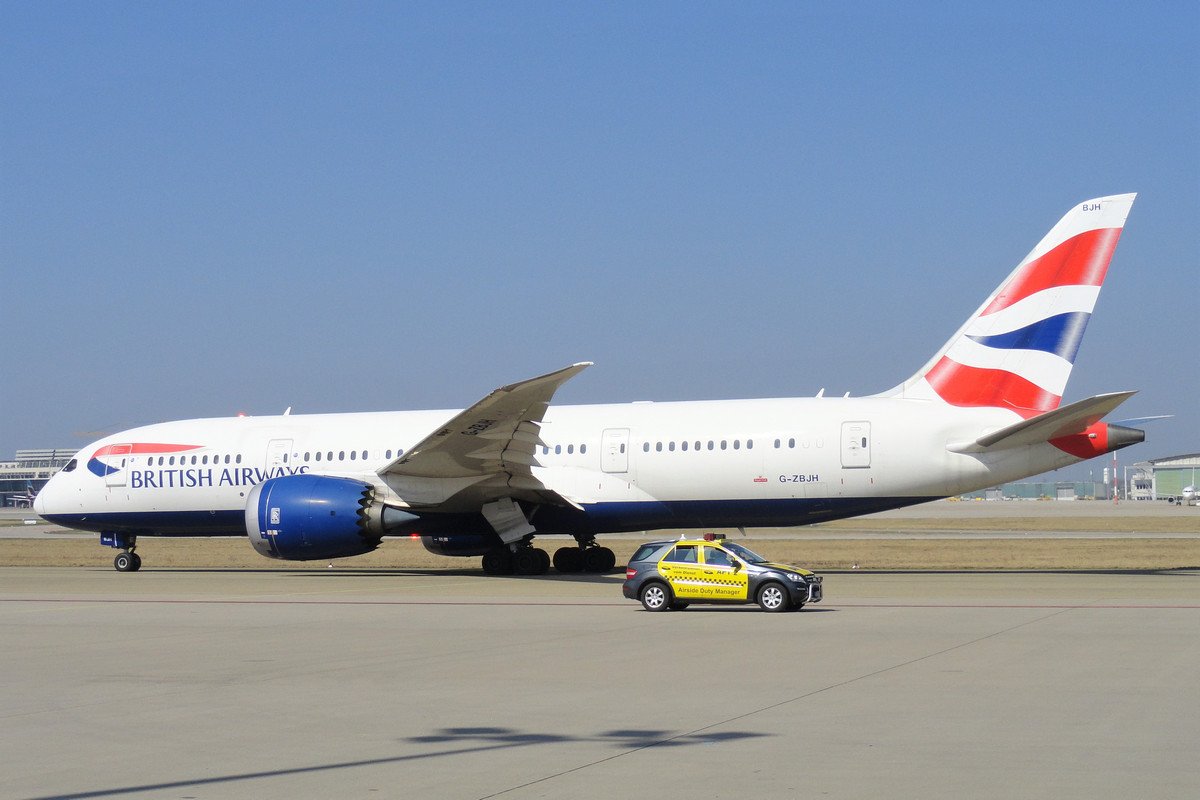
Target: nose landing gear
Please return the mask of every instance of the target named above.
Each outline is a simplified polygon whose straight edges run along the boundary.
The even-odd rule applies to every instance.
[[[113,564],[117,571],[126,572],[138,571],[141,567],[142,563],[140,556],[136,554],[136,535],[124,533],[101,533],[101,544],[107,546],[120,549],[124,551],[115,556]]]

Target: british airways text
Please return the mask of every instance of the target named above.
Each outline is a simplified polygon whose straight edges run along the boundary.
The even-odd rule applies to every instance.
[[[132,470],[129,475],[129,489],[191,488],[221,486],[252,486],[272,478],[307,473],[310,468],[306,465],[296,467],[280,466],[266,470],[259,468],[224,468],[218,471],[212,468],[167,469],[151,470]]]

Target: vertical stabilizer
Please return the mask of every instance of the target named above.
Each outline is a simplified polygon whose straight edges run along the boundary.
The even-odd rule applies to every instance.
[[[942,401],[956,407],[1006,407],[1026,418],[1058,408],[1081,341],[1128,214],[1136,195],[1125,194],[1087,200],[1069,211],[923,368],[890,393],[894,396]]]

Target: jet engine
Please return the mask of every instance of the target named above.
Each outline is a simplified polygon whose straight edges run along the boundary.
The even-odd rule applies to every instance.
[[[289,560],[316,560],[365,554],[377,548],[385,531],[416,519],[415,515],[377,503],[374,488],[366,482],[354,479],[307,474],[299,474],[270,479],[255,486],[249,494],[245,512],[246,527],[251,544],[258,553],[267,557]]]

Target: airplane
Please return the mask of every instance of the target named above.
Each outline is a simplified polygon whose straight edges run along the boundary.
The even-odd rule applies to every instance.
[[[32,481],[26,480],[25,494],[17,494],[10,497],[9,502],[14,508],[32,508],[36,495]]]
[[[608,571],[615,565],[614,551],[597,543],[597,535],[658,529],[797,526],[887,510],[945,498],[1056,469],[1143,441],[1145,431],[1100,421],[1135,392],[1108,393],[1061,405],[1067,380],[1135,195],[1122,193],[1074,205],[934,355],[905,382],[873,396],[655,402],[590,405],[550,405],[558,388],[591,364],[586,361],[499,388],[467,409],[198,419],[154,424],[113,434],[85,446],[37,495],[34,511],[50,522],[101,534],[101,543],[120,550],[113,563],[121,572],[138,570],[137,539],[146,536],[243,536],[264,557],[300,561],[348,557],[374,551],[386,536],[418,537],[435,554],[481,558],[485,574],[544,574],[552,563],[559,572]],[[532,544],[536,536],[569,534],[576,543],[550,554]]]

